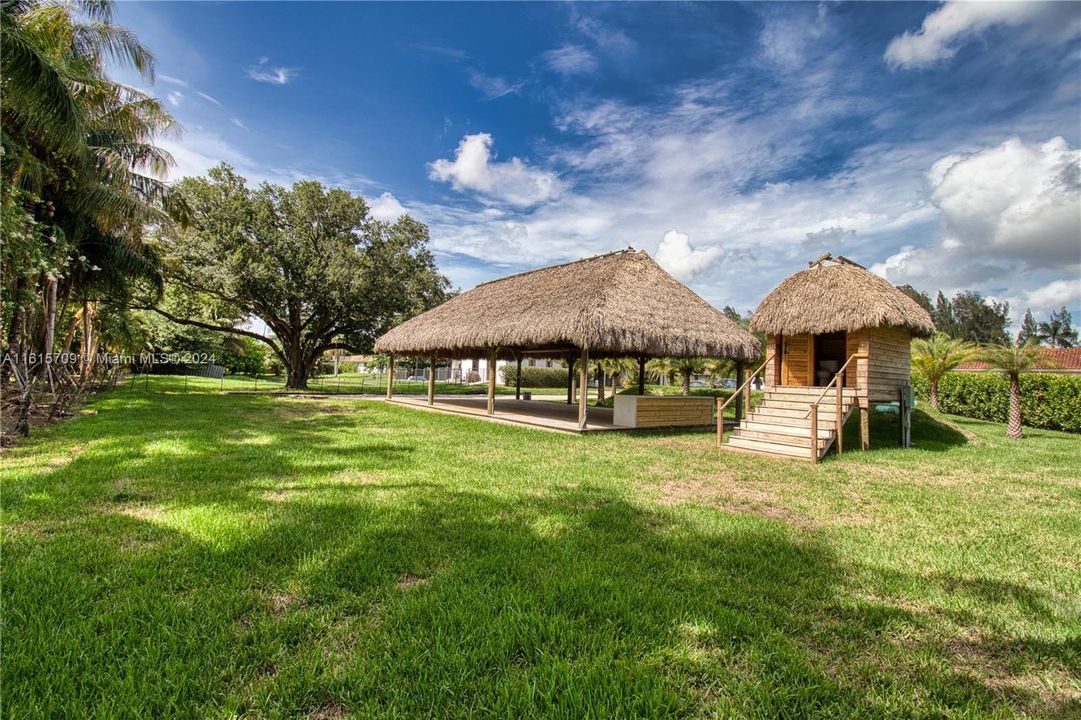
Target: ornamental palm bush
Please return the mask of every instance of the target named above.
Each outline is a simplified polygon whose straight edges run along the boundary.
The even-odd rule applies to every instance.
[[[939,410],[939,399],[938,395],[939,383],[943,376],[973,356],[975,350],[973,345],[960,339],[951,338],[944,333],[937,333],[929,338],[913,340],[911,348],[911,363],[913,368],[923,374],[928,379],[930,390],[930,402],[935,411]]]
[[[1020,374],[1032,368],[1040,354],[1039,346],[1033,341],[1020,346],[995,345],[984,348],[980,354],[981,359],[989,363],[1004,373],[1009,379],[1009,408],[1007,437],[1017,439],[1023,437],[1020,395]]]

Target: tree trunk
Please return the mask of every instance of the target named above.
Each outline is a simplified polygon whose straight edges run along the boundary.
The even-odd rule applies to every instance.
[[[932,378],[930,381],[930,402],[931,406],[935,411],[939,410],[938,380]]]
[[[308,389],[307,381],[310,368],[305,367],[301,367],[302,363],[295,365],[291,364],[287,369],[287,376],[286,389],[295,390],[304,390]]]
[[[89,370],[93,360],[91,356],[92,348],[92,322],[91,305],[89,301],[84,299],[82,311],[82,337],[80,347],[81,352],[80,363],[80,382],[85,382],[89,376]]]
[[[598,395],[596,404],[599,406],[603,405],[605,401],[606,381],[603,369],[598,369],[597,378]]]
[[[42,351],[42,358],[44,372],[49,382],[50,391],[54,391],[54,386],[52,362],[52,354],[54,349],[57,309],[57,297],[58,283],[56,279],[46,274],[45,293],[45,324]]]
[[[1009,393],[1010,397],[1008,426],[1007,437],[1014,439],[1023,438],[1020,398],[1019,375],[1011,374],[1009,378]]]
[[[299,339],[293,338],[283,343],[285,350],[285,361],[287,376],[286,389],[293,390],[306,390],[308,386],[307,382],[314,361],[309,360],[307,355],[301,346]]]
[[[690,394],[690,388],[691,370],[683,370],[682,373],[682,387],[681,391],[682,395],[686,396]]]

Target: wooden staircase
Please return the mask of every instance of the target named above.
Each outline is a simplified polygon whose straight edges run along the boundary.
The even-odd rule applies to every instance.
[[[760,402],[731,433],[729,439],[721,447],[727,451],[796,458],[815,461],[821,458],[837,439],[837,404],[833,389],[821,402],[823,387],[798,387],[784,386],[768,391]],[[844,388],[841,399],[841,426],[858,406],[856,388]],[[817,402],[817,418],[812,418],[811,404]],[[812,452],[812,432],[816,435]]]

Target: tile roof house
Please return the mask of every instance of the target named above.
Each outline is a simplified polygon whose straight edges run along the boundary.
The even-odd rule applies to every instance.
[[[1067,374],[1081,374],[1081,347],[1076,348],[1041,348],[1040,357],[1033,369],[1034,372],[1047,372]],[[970,360],[958,366],[956,370],[964,372],[981,372],[995,369],[988,363],[981,360]]]

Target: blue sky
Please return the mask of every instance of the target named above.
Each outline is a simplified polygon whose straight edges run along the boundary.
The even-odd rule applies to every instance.
[[[971,289],[1011,302],[1016,318],[1029,306],[1039,315],[1064,305],[1081,312],[1081,3],[841,4],[457,4],[128,2],[118,5],[118,15],[158,56],[158,77],[150,91],[166,100],[185,132],[162,141],[178,161],[174,175],[199,174],[223,159],[253,180],[286,183],[310,177],[362,193],[380,218],[408,212],[429,224],[440,267],[462,289],[511,272],[633,245],[646,250],[712,303],[750,310],[778,281],[826,250],[845,255],[898,282],[929,291]]]

